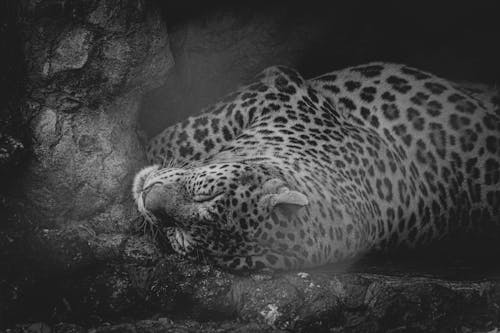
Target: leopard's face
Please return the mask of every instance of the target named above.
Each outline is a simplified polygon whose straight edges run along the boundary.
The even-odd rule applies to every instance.
[[[134,184],[133,194],[138,208],[148,222],[164,231],[176,252],[195,259],[207,259],[221,265],[232,269],[265,267],[271,265],[261,260],[269,251],[260,240],[264,223],[272,220],[271,215],[274,209],[281,204],[303,205],[307,204],[307,199],[299,193],[290,190],[283,181],[270,175],[265,169],[240,163],[215,163],[199,167],[177,168],[163,168],[156,166],[146,168],[137,174]],[[245,258],[245,262],[238,258]]]

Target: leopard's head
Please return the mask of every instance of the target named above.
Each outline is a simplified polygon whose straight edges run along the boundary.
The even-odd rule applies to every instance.
[[[134,182],[133,193],[138,209],[151,225],[164,231],[175,251],[191,258],[202,258],[231,269],[254,269],[266,267],[277,268],[290,268],[298,259],[285,251],[278,241],[271,243],[267,241],[280,229],[280,223],[275,214],[287,218],[297,213],[300,208],[308,204],[308,199],[304,194],[290,188],[285,181],[258,166],[241,163],[215,163],[197,167],[175,168],[147,167],[138,173]]]

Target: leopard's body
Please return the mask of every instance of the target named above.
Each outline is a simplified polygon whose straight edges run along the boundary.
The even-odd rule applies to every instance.
[[[230,269],[253,269],[263,267],[290,269],[316,266],[346,259],[376,248],[413,247],[441,239],[457,231],[496,229],[500,227],[500,110],[498,96],[482,95],[430,74],[404,65],[380,63],[371,63],[334,72],[306,81],[295,71],[282,67],[273,67],[263,72],[256,82],[239,90],[200,114],[168,128],[152,140],[148,149],[148,160],[155,165],[139,172],[134,183],[134,196],[140,210],[150,222],[165,228],[174,249],[188,256],[205,258]],[[162,166],[165,160],[175,160],[178,165]]]

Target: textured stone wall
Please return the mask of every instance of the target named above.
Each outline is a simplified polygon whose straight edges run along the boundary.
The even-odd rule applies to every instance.
[[[7,120],[7,127],[0,126],[0,271],[0,327],[10,322],[30,320],[30,313],[43,313],[47,307],[37,303],[53,296],[56,288],[51,287],[48,295],[38,295],[42,281],[55,281],[55,287],[69,274],[85,271],[93,278],[93,269],[103,261],[116,260],[118,249],[126,242],[132,219],[136,214],[131,195],[131,184],[134,173],[146,163],[137,123],[140,100],[144,93],[163,84],[173,63],[166,26],[154,2],[133,0],[30,0],[22,2],[8,0],[20,39],[10,39],[23,45],[23,51],[19,61],[25,70],[21,80],[23,93],[9,109],[1,114],[21,116],[22,132],[23,142],[16,141],[14,122]],[[16,162],[17,151],[23,151],[23,161]],[[10,131],[2,134],[4,127]]]
[[[49,228],[85,224],[97,232],[124,230],[133,211],[129,189],[134,172],[144,164],[143,150],[137,134],[136,121],[139,102],[143,93],[162,84],[173,62],[170,52],[167,31],[151,2],[131,0],[76,0],[72,1],[30,1],[22,8],[25,51],[28,73],[28,94],[24,102],[33,136],[32,157],[23,182],[28,214],[39,226]]]

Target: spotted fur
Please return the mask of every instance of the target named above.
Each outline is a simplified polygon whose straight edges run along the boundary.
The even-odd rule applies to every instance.
[[[202,257],[229,269],[253,269],[265,267],[281,269],[303,268],[341,261],[371,250],[424,245],[458,231],[486,231],[500,224],[500,111],[498,94],[485,94],[465,88],[421,70],[398,64],[373,63],[341,70],[305,81],[296,71],[282,67],[269,68],[257,77],[256,82],[237,91],[200,114],[168,128],[152,140],[148,148],[148,160],[155,165],[139,173],[134,184],[134,195],[139,209],[152,224],[164,228],[175,250],[192,258]],[[174,165],[161,167],[165,160],[175,160]]]

